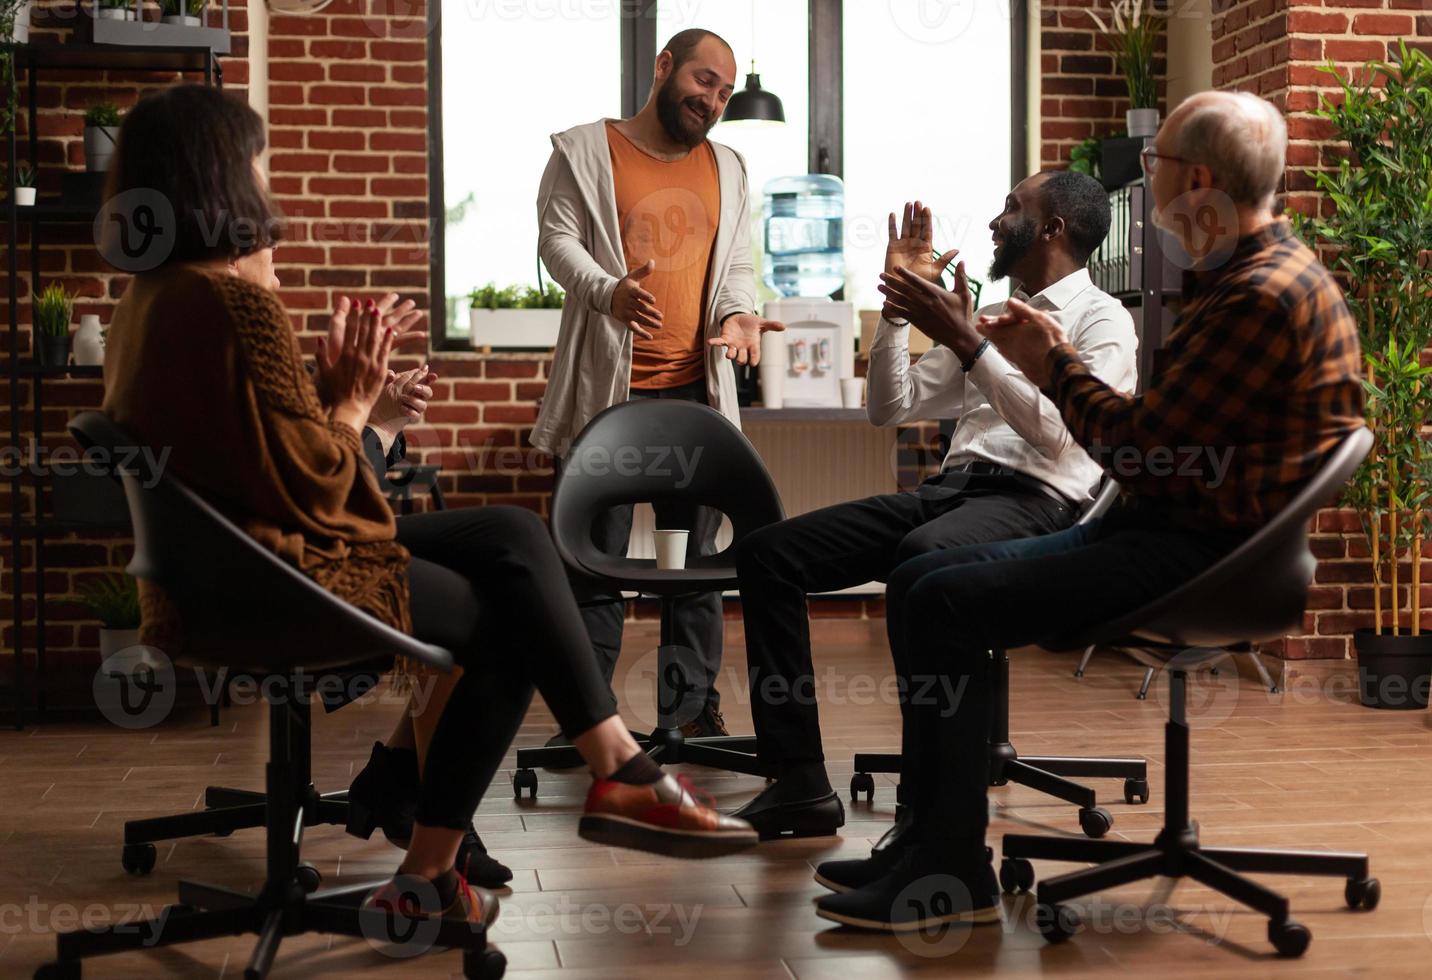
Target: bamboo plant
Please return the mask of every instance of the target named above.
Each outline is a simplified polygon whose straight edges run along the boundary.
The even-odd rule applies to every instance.
[[[1335,139],[1347,148],[1336,170],[1309,171],[1325,200],[1321,216],[1294,215],[1298,231],[1310,245],[1320,246],[1329,266],[1341,282],[1358,323],[1366,371],[1366,418],[1376,437],[1373,450],[1349,486],[1343,502],[1356,511],[1369,546],[1373,567],[1375,632],[1403,632],[1400,562],[1410,563],[1410,635],[1420,635],[1423,544],[1432,528],[1432,449],[1424,428],[1432,414],[1432,368],[1424,365],[1425,353],[1432,342],[1432,58],[1403,44],[1395,62],[1370,61],[1362,72],[1346,76],[1330,64],[1320,69],[1336,78],[1340,89],[1323,95],[1315,115],[1331,124]],[[1385,611],[1383,597],[1385,587],[1392,599]]]

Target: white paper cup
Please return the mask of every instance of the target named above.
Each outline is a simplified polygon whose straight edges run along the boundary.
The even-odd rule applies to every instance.
[[[659,530],[653,530],[657,568],[663,570],[675,570],[684,569],[688,537],[689,532],[685,530]]]
[[[846,378],[840,381],[841,396],[843,407],[849,409],[862,407],[865,378]]]
[[[783,397],[784,383],[787,371],[787,343],[782,332],[768,332],[762,335],[761,346],[761,362],[758,369],[762,405],[767,408],[778,409],[783,407]]]

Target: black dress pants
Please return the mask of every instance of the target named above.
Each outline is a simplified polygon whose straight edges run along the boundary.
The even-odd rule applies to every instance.
[[[516,507],[494,506],[430,512],[397,518],[397,540],[412,553],[409,575],[413,632],[420,639],[450,648],[463,671],[436,726],[428,752],[416,820],[423,825],[465,829],[508,749],[529,706],[535,686],[570,739],[616,713],[615,699],[592,659],[589,639],[545,522],[533,512]]]
[[[745,539],[738,555],[753,717],[760,759],[780,763],[823,761],[810,642],[806,595],[887,579],[894,568],[907,559],[933,551],[978,543],[1043,535],[1068,527],[1076,517],[1074,507],[1031,489],[1023,478],[951,472],[932,478],[915,491],[877,496],[817,510],[758,530]]]

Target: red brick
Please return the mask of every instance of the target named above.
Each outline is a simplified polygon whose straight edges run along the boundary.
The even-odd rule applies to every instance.
[[[535,405],[484,405],[482,409],[482,417],[484,422],[491,423],[533,423],[538,415]]]
[[[1405,15],[1383,14],[1358,14],[1353,21],[1353,32],[1362,35],[1378,35],[1397,36],[1412,35],[1414,28],[1413,18]]]
[[[337,59],[357,62],[368,58],[367,45],[360,41],[314,41],[310,43],[310,55],[315,58],[324,59]]]
[[[1289,11],[1287,28],[1290,33],[1317,34],[1321,35],[1346,33],[1348,28],[1348,19],[1345,14],[1316,12],[1303,9]]]
[[[484,375],[489,378],[533,378],[539,376],[539,362],[524,360],[499,360],[495,359],[486,361],[484,367]]]
[[[332,162],[334,171],[342,173],[388,173],[391,169],[391,159],[387,157],[370,155],[361,155],[344,153],[335,155]],[[352,134],[357,136],[361,138],[361,134]]]
[[[387,69],[381,65],[341,63],[329,63],[327,67],[327,78],[332,81],[375,83],[381,84],[387,81]]]

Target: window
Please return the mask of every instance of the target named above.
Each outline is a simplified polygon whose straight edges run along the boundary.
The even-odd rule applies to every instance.
[[[746,160],[753,224],[751,239],[761,301],[777,295],[760,281],[762,190],[766,182],[775,177],[803,174],[808,171],[808,0],[760,0],[759,7],[737,0],[717,4],[693,3],[688,0],[661,0],[658,7],[656,44],[659,50],[676,32],[696,26],[717,33],[733,47],[737,63],[736,91],[743,90],[753,57],[762,88],[780,97],[786,120],[784,124],[736,121],[719,123],[711,132],[711,138],[734,148]]]
[[[540,178],[551,152],[550,134],[621,112],[620,4],[480,4],[443,0],[441,12],[441,59],[442,186],[446,213],[443,264],[447,303],[446,338],[465,338],[468,330],[466,293],[485,283],[536,285],[537,261],[536,195]]]
[[[880,0],[845,0],[843,10],[844,136],[847,296],[860,308],[879,308],[878,276],[884,265],[888,213],[917,198],[934,209],[936,250],[959,247],[969,275],[983,282],[994,251],[987,224],[1000,210],[1010,186],[1011,136],[1011,27],[1008,7],[993,0]],[[1007,282],[983,289],[982,304],[1008,296]]]

